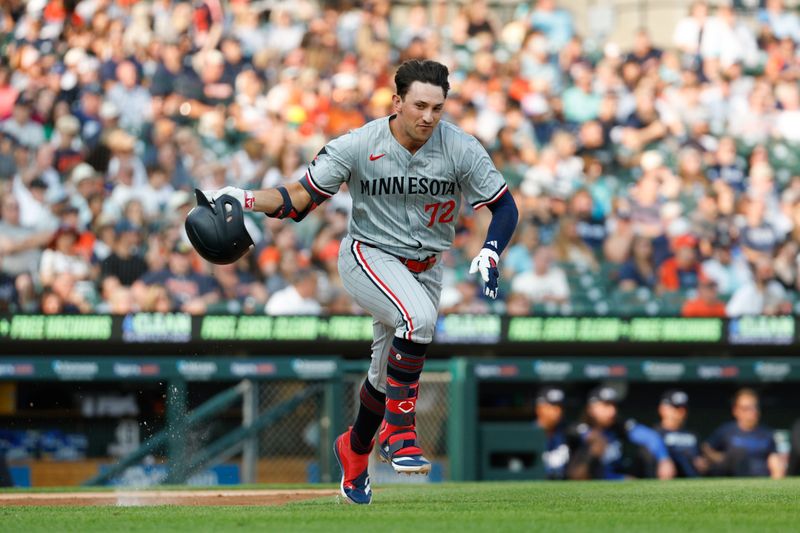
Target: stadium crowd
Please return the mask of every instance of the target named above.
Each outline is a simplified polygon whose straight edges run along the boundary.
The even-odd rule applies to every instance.
[[[336,268],[339,241],[345,232],[350,208],[347,192],[338,194],[300,226],[258,216],[247,220],[257,248],[233,266],[212,266],[198,259],[185,238],[182,222],[194,203],[193,188],[268,187],[297,179],[327,140],[390,112],[393,68],[406,58],[434,58],[450,66],[452,86],[444,116],[481,140],[516,196],[521,222],[501,265],[501,297],[496,303],[482,298],[475,280],[466,275],[469,258],[478,253],[488,218],[463,207],[453,249],[441,258],[446,268],[442,312],[674,314],[712,316],[791,313],[798,295],[800,247],[800,18],[776,0],[746,18],[730,7],[696,2],[675,28],[671,47],[655,48],[646,30],[637,30],[631,50],[577,35],[573,15],[550,0],[519,4],[507,23],[483,0],[457,6],[440,0],[399,9],[386,0],[317,3],[307,0],[277,2],[138,0],[7,0],[0,13],[0,311],[56,313],[128,313],[134,311],[313,313],[359,313],[342,288]]]

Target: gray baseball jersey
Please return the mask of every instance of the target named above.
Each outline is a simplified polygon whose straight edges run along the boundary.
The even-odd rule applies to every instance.
[[[505,193],[507,186],[485,150],[476,139],[449,123],[441,120],[429,140],[413,155],[395,139],[389,128],[389,116],[374,121],[328,143],[311,164],[301,182],[315,203],[319,204],[337,192],[342,183],[347,183],[354,204],[348,234],[340,247],[338,267],[345,288],[359,305],[374,317],[374,339],[372,347],[372,359],[368,376],[370,383],[380,391],[385,391],[387,359],[394,336],[420,343],[430,343],[434,333],[441,290],[442,268],[438,262],[429,270],[413,275],[397,257],[421,260],[448,249],[452,242],[462,194],[475,209],[493,203]]]
[[[420,260],[448,249],[452,243],[462,195],[475,209],[490,204],[500,198],[507,189],[504,179],[494,166],[488,154],[479,141],[452,124],[441,120],[429,140],[413,155],[399,143],[390,130],[388,116],[371,122],[328,143],[311,164],[301,182],[317,205],[335,194],[343,183],[347,183],[353,202],[349,233],[355,240],[374,246],[394,255]]]

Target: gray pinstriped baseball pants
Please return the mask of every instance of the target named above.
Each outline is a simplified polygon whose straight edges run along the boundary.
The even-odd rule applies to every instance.
[[[369,382],[379,391],[385,392],[388,353],[395,336],[426,345],[432,341],[438,314],[438,307],[442,286],[442,266],[438,263],[432,268],[419,274],[413,274],[395,257],[381,250],[356,241],[348,235],[341,243],[338,261],[338,268],[345,288],[357,304],[372,315],[374,334],[370,367],[368,373]]]

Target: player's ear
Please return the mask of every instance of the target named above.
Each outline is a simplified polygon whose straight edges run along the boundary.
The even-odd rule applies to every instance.
[[[400,112],[399,111],[402,105],[402,99],[399,95],[395,94],[392,97],[392,109],[394,113]]]

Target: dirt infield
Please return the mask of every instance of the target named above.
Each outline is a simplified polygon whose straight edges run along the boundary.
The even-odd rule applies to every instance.
[[[216,506],[241,505],[275,506],[305,500],[324,497],[333,497],[339,493],[335,490],[304,489],[302,490],[200,490],[196,491],[186,490],[148,490],[105,492],[26,493],[14,493],[0,494],[0,507],[7,506],[136,506],[169,505],[189,506],[208,505]]]

